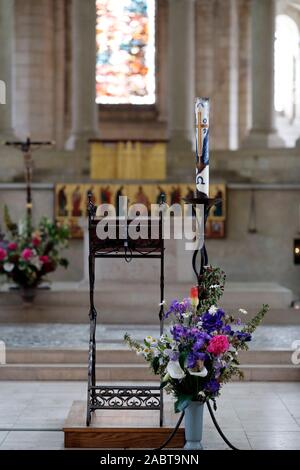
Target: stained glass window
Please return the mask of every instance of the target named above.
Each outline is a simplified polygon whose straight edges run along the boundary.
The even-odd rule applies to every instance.
[[[96,43],[97,47],[96,66],[96,102],[103,104],[153,104],[155,100],[155,0],[96,0],[97,17],[96,26]]]

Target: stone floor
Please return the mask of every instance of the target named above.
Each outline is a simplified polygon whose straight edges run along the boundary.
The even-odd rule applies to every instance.
[[[89,326],[85,324],[23,324],[3,325],[0,325],[0,340],[4,341],[7,348],[67,348],[86,349],[88,344],[89,332]],[[296,340],[300,340],[300,325],[261,325],[254,334],[251,344],[251,349],[292,349],[292,343]],[[97,330],[97,341],[105,347],[109,349],[111,343],[121,342],[125,332],[129,332],[134,338],[141,339],[150,334],[154,336],[158,334],[158,327],[145,326],[139,325],[134,326],[130,325],[98,325]]]
[[[300,383],[262,383],[250,383],[233,383],[225,386],[221,398],[217,400],[219,405],[216,416],[224,432],[236,447],[243,449],[295,449],[300,450]],[[86,396],[86,384],[82,382],[2,382],[0,386],[0,450],[25,449],[63,449],[63,435],[62,428],[73,400],[84,400]],[[204,438],[203,442],[205,449],[226,449],[226,446],[216,432],[209,416],[205,410]]]

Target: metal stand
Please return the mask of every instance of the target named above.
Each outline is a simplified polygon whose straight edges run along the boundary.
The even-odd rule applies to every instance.
[[[202,246],[198,246],[195,250],[193,254],[192,261],[192,267],[196,277],[198,288],[201,284],[201,276],[204,272],[204,268],[208,263],[208,257],[206,248],[205,243],[205,229],[208,216],[211,208],[215,205],[221,203],[221,199],[213,198],[209,198],[205,193],[197,192],[196,197],[190,198],[185,198],[184,202],[188,204],[192,204],[193,214],[197,223],[200,227],[199,221],[197,217],[196,209],[197,205],[203,205],[203,214],[204,218],[203,225],[203,229],[204,233]],[[197,268],[197,263],[199,256],[200,253],[200,264]]]
[[[155,221],[145,216],[142,223],[149,236],[147,239],[141,238],[134,240],[128,237],[128,228],[131,220],[115,218],[115,227],[117,236],[113,239],[107,238],[103,240],[98,238],[96,230],[100,219],[96,217],[96,207],[92,201],[92,194],[88,193],[88,221],[89,243],[89,273],[90,295],[90,309],[89,313],[90,323],[90,333],[88,367],[88,384],[86,425],[90,425],[92,412],[98,409],[112,409],[119,410],[123,409],[140,410],[160,410],[159,425],[163,426],[163,392],[160,387],[140,386],[96,386],[96,327],[97,313],[94,303],[95,259],[102,258],[124,259],[128,262],[134,259],[158,259],[160,263],[160,308],[159,312],[160,334],[163,332],[164,322],[164,246],[162,222],[162,211],[160,211],[156,228],[157,238],[151,238],[152,233],[155,232]],[[142,227],[139,228],[142,233]]]
[[[204,234],[203,243],[201,247],[199,246],[194,252],[192,260],[192,267],[194,272],[197,279],[198,290],[199,300],[201,300],[201,293],[199,288],[201,285],[201,277],[204,271],[204,267],[208,264],[208,257],[206,248],[205,243],[205,232]],[[196,206],[201,204],[204,206],[204,210],[203,217],[204,215],[203,227],[204,233],[207,220],[211,207],[220,203],[222,201],[219,199],[215,199],[209,198],[205,193],[198,192],[196,198],[185,199],[185,202],[193,205],[193,213],[198,224],[196,209]],[[208,399],[206,402],[210,416],[217,431],[225,443],[233,450],[238,450],[226,437],[222,431],[215,417],[214,413]],[[183,418],[185,412],[183,412],[174,430],[174,435],[177,430]],[[197,268],[197,260],[200,252],[200,266],[199,263]]]

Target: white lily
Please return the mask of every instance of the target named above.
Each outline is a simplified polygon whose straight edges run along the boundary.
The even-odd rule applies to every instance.
[[[179,361],[169,361],[168,365],[167,366],[167,371],[171,378],[176,379],[181,379],[185,377],[185,373],[181,367],[179,363]]]
[[[166,376],[164,376],[162,381],[165,382],[167,382],[170,378],[170,376],[168,372],[167,374],[164,375]]]
[[[5,263],[4,263],[3,267],[4,271],[9,272],[11,272],[14,268],[14,264],[12,263],[7,262]]]
[[[190,369],[189,370],[190,375],[192,375],[200,377],[206,377],[208,373],[207,369],[205,368],[207,367],[203,367],[201,370],[196,372]]]

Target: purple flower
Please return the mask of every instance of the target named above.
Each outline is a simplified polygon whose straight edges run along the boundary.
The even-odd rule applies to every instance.
[[[223,323],[222,318],[223,318],[225,314],[223,310],[219,308],[215,314],[211,314],[207,311],[202,317],[202,324],[203,328],[209,332],[211,332],[215,330],[219,330],[223,327]]]
[[[185,327],[177,324],[173,326],[172,327],[170,330],[174,340],[177,341],[178,341],[182,338],[186,337],[187,335],[187,331]]]
[[[205,340],[203,338],[199,338],[199,340],[198,338],[194,344],[193,344],[192,349],[195,353],[196,352],[203,348],[204,344],[205,344]]]
[[[195,352],[193,351],[189,353],[187,359],[187,367],[190,368],[194,368],[199,360],[204,361],[206,357],[206,354],[202,352]]]
[[[252,339],[252,338],[251,334],[246,332],[237,331],[234,333],[234,337],[235,337],[239,340],[245,342],[251,341]]]
[[[191,308],[191,303],[190,299],[187,298],[180,302],[176,299],[171,302],[169,309],[165,314],[165,318],[167,318],[172,314],[176,315],[176,314],[180,316]]]
[[[191,299],[189,298],[184,298],[182,303],[184,307],[185,310],[183,311],[187,311],[190,310],[192,305],[191,303]]]
[[[170,360],[173,361],[178,361],[179,357],[179,352],[172,352],[170,356]]]
[[[219,391],[220,385],[217,380],[213,379],[211,379],[205,386],[205,390],[208,392],[212,394],[216,394]]]
[[[228,335],[232,335],[233,333],[232,329],[231,329],[230,325],[224,325],[221,330],[223,334]]]
[[[193,351],[197,351],[201,349],[205,346],[205,342],[208,342],[211,338],[212,337],[205,332],[197,331],[195,334],[195,341],[192,347]]]
[[[170,305],[169,308],[169,310],[165,312],[164,317],[167,318],[169,317],[169,315],[175,312],[177,307],[179,304],[178,300],[173,300]]]

